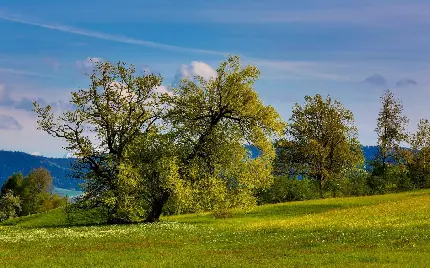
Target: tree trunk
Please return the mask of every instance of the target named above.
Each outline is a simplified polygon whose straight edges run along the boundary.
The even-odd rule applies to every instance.
[[[319,188],[320,198],[322,199],[324,198],[323,187],[323,180],[322,176],[318,176],[317,179],[319,183]]]
[[[148,214],[146,220],[145,218],[145,222],[150,223],[157,222],[162,213],[162,210],[164,206],[168,200],[170,193],[169,192],[164,190],[164,191],[153,200]]]

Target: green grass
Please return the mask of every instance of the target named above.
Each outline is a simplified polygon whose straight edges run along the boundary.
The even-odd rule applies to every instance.
[[[261,206],[248,211],[234,211],[231,219],[215,219],[209,214],[171,216],[162,218],[162,222],[155,224],[80,226],[69,227],[62,209],[3,222],[0,228],[0,267],[184,267],[430,267],[430,190],[405,193],[366,197],[329,199]]]

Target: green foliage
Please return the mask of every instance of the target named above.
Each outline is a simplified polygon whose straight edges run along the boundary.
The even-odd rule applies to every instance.
[[[7,194],[1,196],[0,199],[0,222],[17,216],[21,211],[21,203],[19,197],[14,195],[10,192],[5,193]]]
[[[22,211],[20,215],[27,215],[45,211],[42,207],[46,207],[47,211],[52,206],[44,201],[48,201],[51,195],[50,193],[52,189],[52,178],[48,170],[43,168],[39,168],[31,171],[23,180],[23,188],[20,195],[22,202]]]
[[[278,203],[294,201],[299,201],[312,199],[316,199],[319,197],[318,188],[314,181],[306,178],[299,180],[294,177],[286,177],[276,176],[274,182],[269,188],[262,191],[259,195],[259,204]]]
[[[207,81],[200,77],[195,77],[195,80],[184,79],[178,88],[173,88],[173,94],[167,99],[172,108],[168,111],[167,119],[171,125],[175,139],[179,145],[178,153],[179,177],[174,183],[174,192],[180,210],[185,211],[223,210],[235,207],[254,205],[255,201],[253,195],[257,189],[269,186],[272,181],[271,170],[271,163],[274,157],[273,138],[280,134],[284,126],[279,115],[272,106],[264,106],[253,86],[260,73],[255,66],[249,65],[242,67],[239,57],[231,56],[226,61],[222,62],[217,70],[217,76]],[[245,142],[255,146],[261,151],[261,155],[256,159],[251,159],[243,145]]]
[[[54,208],[53,204],[48,200],[51,198],[52,182],[52,178],[48,170],[43,168],[39,168],[31,171],[28,175],[24,177],[23,182],[23,188],[21,192],[20,196],[22,203],[22,211],[19,215],[27,215],[45,211]]]
[[[290,119],[291,122],[286,130],[287,137],[277,142],[278,155],[275,169],[278,173],[285,174],[303,174],[313,179],[319,184],[320,196],[323,197],[324,184],[329,180],[338,179],[342,174],[346,170],[362,165],[363,159],[363,154],[358,139],[357,129],[354,124],[354,118],[352,112],[344,108],[342,104],[328,96],[325,100],[318,94],[313,97],[309,96],[305,96],[305,104],[302,106],[296,103],[293,109],[293,113]]]
[[[410,150],[405,151],[406,159],[406,164],[408,171],[408,177],[410,178],[410,182],[414,187],[419,189],[430,188],[430,125],[429,121],[425,119],[421,119],[418,124],[416,133],[410,135],[409,139],[409,143],[411,146]]]
[[[400,100],[396,99],[391,90],[386,90],[381,97],[381,104],[382,106],[377,121],[377,126],[375,130],[378,136],[378,140],[379,152],[373,162],[374,169],[373,176],[382,176],[382,179],[389,180],[388,175],[389,164],[395,164],[401,162],[400,145],[401,142],[406,141],[407,137],[405,130],[409,121],[406,116],[402,116],[403,110],[403,106]]]
[[[217,68],[217,77],[207,81],[198,76],[195,81],[186,79],[170,94],[158,94],[156,90],[161,84],[161,77],[152,75],[136,76],[134,66],[128,68],[122,63],[113,65],[108,62],[97,63],[91,76],[90,88],[72,93],[71,104],[77,108],[55,118],[50,107],[41,108],[35,102],[35,110],[39,117],[39,128],[66,141],[66,148],[80,159],[75,167],[76,177],[85,179],[85,195],[80,202],[88,207],[103,207],[107,209],[110,223],[136,222],[142,220],[149,222],[157,221],[168,201],[175,202],[175,211],[224,209],[239,206],[246,206],[255,202],[253,195],[256,189],[268,186],[271,182],[271,163],[274,157],[273,138],[282,131],[284,125],[274,107],[263,105],[252,85],[259,77],[259,70],[250,64],[242,69],[239,57],[231,56]],[[250,159],[242,145],[247,142],[256,146],[263,152],[259,159]]]
[[[11,217],[27,215],[44,212],[53,209],[63,206],[67,204],[67,198],[51,193],[52,187],[52,179],[48,170],[42,168],[31,170],[31,172],[27,175],[23,179],[21,173],[15,174],[6,181],[2,187],[2,194],[0,197],[1,203],[0,208],[3,212],[0,221]]]
[[[129,222],[133,221],[139,209],[135,206],[135,197],[133,187],[133,181],[127,181],[133,178],[122,176],[121,174],[126,158],[127,148],[133,144],[136,138],[157,127],[155,123],[160,118],[162,110],[159,105],[159,95],[155,89],[161,85],[162,78],[152,74],[136,76],[134,65],[128,67],[123,63],[112,64],[108,62],[98,62],[90,76],[91,82],[89,88],[73,92],[70,102],[76,109],[70,110],[57,117],[52,113],[50,105],[44,108],[35,103],[35,110],[39,118],[38,124],[39,128],[56,137],[63,139],[67,144],[66,149],[70,151],[78,158],[74,176],[85,180],[85,204],[95,207],[100,206],[108,208],[109,219],[111,223]]]
[[[14,174],[8,178],[1,188],[1,193],[0,193],[2,196],[7,194],[9,192],[18,195],[20,194],[24,186],[23,185],[23,180],[22,173],[18,172],[20,173]]]
[[[368,182],[370,175],[365,169],[361,168],[354,168],[347,171],[344,178],[345,178],[344,182],[345,182],[343,189],[343,192],[345,196],[363,196],[368,195],[370,194],[370,190]]]

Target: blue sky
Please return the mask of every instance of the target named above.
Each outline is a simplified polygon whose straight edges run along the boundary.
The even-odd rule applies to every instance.
[[[140,70],[149,69],[164,75],[164,86],[171,84],[177,75],[186,72],[208,76],[229,53],[241,55],[244,62],[256,65],[263,72],[256,88],[264,102],[274,106],[287,121],[294,102],[302,103],[304,96],[318,93],[333,96],[354,112],[362,144],[376,144],[375,128],[380,96],[385,88],[391,88],[403,102],[406,115],[411,119],[409,130],[413,131],[419,118],[429,118],[428,100],[430,92],[430,2],[415,0],[312,0],[294,1],[276,0],[198,1],[136,0],[106,1],[2,0],[0,4],[0,109],[0,149],[24,151],[30,153],[40,153],[47,156],[63,156],[62,143],[36,129],[36,117],[31,111],[31,101],[36,99],[59,108],[66,107],[70,91],[86,86],[89,82],[83,74],[88,67],[90,58],[133,63]]]

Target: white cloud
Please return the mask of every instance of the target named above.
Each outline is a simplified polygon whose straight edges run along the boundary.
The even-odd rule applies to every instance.
[[[203,77],[204,79],[209,80],[212,78],[216,78],[217,76],[217,72],[211,66],[204,62],[200,61],[201,62],[196,61],[192,61],[194,62],[191,62],[192,72],[193,74],[198,75]]]
[[[32,152],[31,155],[36,156],[41,156],[43,155],[39,152]]]
[[[200,61],[192,61],[190,65],[188,65],[182,64],[179,68],[176,74],[175,79],[175,83],[178,83],[180,79],[184,78],[188,78],[191,79],[195,77],[193,76],[200,76],[204,78],[205,80],[209,80],[217,77],[217,71],[214,69],[208,64],[204,62]]]
[[[101,62],[102,60],[101,58],[97,57],[89,57],[84,60],[81,60],[77,61],[77,65],[79,68],[88,69],[86,70],[91,69],[94,67],[95,63]]]
[[[166,93],[170,95],[172,95],[172,92],[168,90],[168,88],[166,86],[162,85],[155,88],[155,90],[156,92],[161,93]]]

